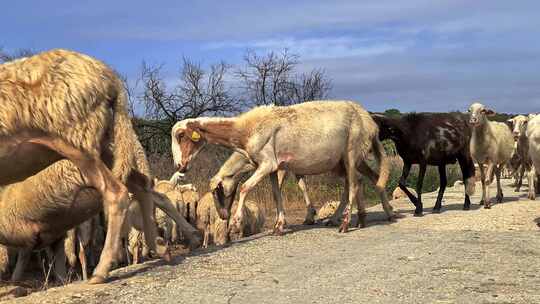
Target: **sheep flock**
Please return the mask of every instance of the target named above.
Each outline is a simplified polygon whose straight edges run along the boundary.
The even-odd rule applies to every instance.
[[[167,180],[155,179],[127,113],[126,94],[119,78],[112,69],[96,59],[68,50],[53,50],[0,65],[0,275],[4,280],[19,281],[24,279],[26,270],[39,265],[35,257],[46,260],[54,280],[64,283],[80,278],[94,284],[106,282],[111,268],[157,258],[171,259],[171,247],[183,245],[192,250],[214,246],[223,246],[265,231],[267,221],[261,202],[246,199],[253,188],[268,176],[272,187],[276,216],[273,233],[281,236],[287,227],[282,187],[284,176],[291,172],[296,178],[306,204],[305,225],[326,224],[339,226],[339,232],[347,232],[350,226],[366,227],[366,203],[362,195],[364,187],[374,187],[389,222],[400,220],[391,205],[386,190],[391,166],[381,141],[393,140],[404,163],[402,175],[391,199],[409,199],[415,207],[415,216],[423,216],[422,187],[426,166],[438,166],[440,186],[434,211],[439,213],[446,185],[446,165],[458,162],[461,169],[464,200],[463,210],[469,210],[476,180],[481,182],[482,204],[486,210],[503,201],[501,178],[512,175],[516,180],[516,191],[520,190],[523,178],[528,180],[528,198],[534,200],[540,191],[540,114],[519,115],[505,122],[495,122],[488,118],[496,113],[486,105],[473,101],[467,113],[414,113],[397,118],[368,112],[358,102],[334,100],[315,101],[289,106],[260,106],[234,117],[198,117],[176,122],[171,131],[171,164],[177,172]],[[231,156],[208,182],[210,191],[201,193],[183,177],[206,144],[220,145],[232,149]],[[343,177],[344,185],[341,197],[326,203],[317,211],[309,196],[305,176],[329,173]],[[415,189],[409,188],[406,182],[413,164],[419,165],[419,179]],[[490,196],[490,185],[495,179],[497,191],[493,200]]]

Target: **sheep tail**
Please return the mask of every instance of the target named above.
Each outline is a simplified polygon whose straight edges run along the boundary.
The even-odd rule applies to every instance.
[[[389,179],[391,163],[385,152],[384,148],[377,135],[372,138],[372,145],[373,153],[376,159],[379,164],[380,169],[379,170],[379,177],[377,181],[376,186],[381,189],[384,190]]]

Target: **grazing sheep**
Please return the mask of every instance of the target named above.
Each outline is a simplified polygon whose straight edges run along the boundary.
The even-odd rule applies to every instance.
[[[494,111],[479,103],[474,103],[469,107],[470,118],[469,122],[472,128],[472,135],[470,145],[471,154],[475,162],[478,163],[482,185],[482,199],[480,204],[484,204],[484,208],[490,209],[491,205],[489,194],[489,183],[486,177],[491,179],[493,169],[497,182],[497,194],[496,199],[498,203],[502,202],[503,194],[500,182],[500,176],[501,170],[510,159],[512,155],[514,143],[513,137],[508,126],[504,123],[489,121],[486,117],[495,115]],[[488,165],[488,172],[484,172],[484,165]]]
[[[212,193],[208,192],[202,196],[197,205],[196,212],[197,217],[196,220],[196,227],[203,235],[203,248],[207,248],[211,241],[217,245],[224,245],[229,241],[228,226],[226,220],[221,219],[215,207],[214,199]]]
[[[517,170],[518,166],[520,171],[516,170],[517,176],[515,192],[519,192],[522,185],[523,175],[531,170],[532,163],[531,158],[529,155],[529,142],[526,134],[528,119],[528,117],[523,115],[518,115],[509,120],[512,127],[512,131],[516,145],[515,154],[512,156],[517,155],[519,163],[516,167]],[[511,158],[510,162],[511,164],[513,156]]]
[[[531,158],[532,164],[531,170],[529,171],[528,178],[529,188],[528,195],[528,199],[535,200],[537,194],[540,190],[540,180],[539,176],[540,170],[540,115],[536,115],[532,116],[530,114],[530,119],[527,126],[526,135],[528,139],[529,143],[529,157]]]
[[[458,113],[413,113],[396,118],[388,117],[384,115],[376,114],[372,115],[380,130],[379,139],[390,139],[395,143],[397,151],[403,160],[404,164],[399,186],[415,206],[415,216],[421,216],[423,212],[423,206],[421,198],[423,182],[427,165],[433,165],[438,167],[440,179],[440,187],[433,211],[440,212],[442,199],[447,185],[446,165],[458,162],[466,185],[463,209],[467,211],[470,207],[470,197],[474,192],[474,183],[471,179],[474,175],[474,165],[469,150],[469,142],[472,135],[465,116]],[[406,181],[413,164],[419,164],[419,173],[415,196],[406,188]]]
[[[239,225],[230,225],[229,233],[229,237],[231,240],[235,240],[262,232],[264,225],[265,221],[265,217],[262,211],[254,201],[247,200],[245,204],[245,208],[242,210],[243,214]]]
[[[256,168],[244,155],[238,152],[234,152],[230,156],[223,164],[216,175],[211,178],[210,186],[215,188],[218,184],[222,183],[223,191],[226,199],[229,200],[231,205],[235,197],[237,186],[243,174],[255,170]],[[308,225],[314,224],[314,218],[316,214],[316,211],[311,202],[307,193],[307,188],[305,182],[305,177],[300,175],[295,175],[299,187],[302,191],[307,210],[305,219],[303,224]],[[287,174],[287,172],[283,170],[278,170],[278,180],[279,188],[281,189],[284,180]]]
[[[401,199],[406,197],[408,198],[407,194],[399,187],[396,187],[392,193],[392,199],[394,200]],[[407,189],[412,195],[416,196],[417,194],[415,190],[407,187]]]
[[[218,144],[232,148],[241,153],[256,167],[255,172],[241,187],[238,207],[231,224],[235,225],[240,222],[246,197],[253,187],[261,181],[265,176],[270,175],[277,212],[277,219],[274,228],[274,234],[282,234],[285,224],[282,196],[279,187],[277,171],[284,170],[301,175],[312,175],[333,171],[345,177],[347,186],[341,201],[348,202],[343,213],[344,219],[339,231],[346,232],[351,218],[351,206],[356,199],[360,186],[358,170],[371,171],[365,161],[372,150],[381,166],[379,177],[374,172],[367,174],[370,179],[377,178],[376,189],[380,196],[389,219],[394,219],[394,213],[388,202],[384,188],[389,174],[389,163],[379,140],[377,126],[369,115],[359,104],[352,102],[328,101],[314,101],[290,106],[260,106],[234,118],[205,118],[189,119],[178,122],[172,127],[172,151],[175,165],[180,173],[188,170],[192,160],[206,143]],[[219,216],[223,219],[228,219],[231,206],[230,202],[225,202],[223,194],[217,193]],[[361,226],[365,226],[365,203],[359,209]],[[222,188],[218,182],[212,192],[222,192]]]
[[[129,147],[118,145],[111,151],[109,146],[127,133],[133,131],[127,110],[127,100],[123,83],[112,69],[101,62],[88,56],[67,50],[56,49],[0,65],[0,153],[0,186],[20,182],[42,171],[61,159],[69,159],[84,177],[85,185],[97,190],[100,195],[103,208],[108,210],[108,227],[105,245],[91,283],[104,282],[120,249],[120,231],[128,205],[128,188],[120,181],[134,175],[124,170],[125,176],[116,175],[125,165],[129,166]],[[165,255],[166,250],[156,241],[157,229],[152,223],[150,206],[143,206],[145,229],[151,248]],[[47,219],[57,222],[55,226],[67,230],[89,218],[91,213],[72,217],[67,214]],[[49,234],[44,223],[34,222],[26,226],[25,233],[34,235],[34,243],[44,243],[40,236]],[[25,211],[36,214],[44,212],[35,205],[28,205]]]

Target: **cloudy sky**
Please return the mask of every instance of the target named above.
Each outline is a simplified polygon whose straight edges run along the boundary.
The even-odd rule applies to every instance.
[[[221,60],[238,65],[247,47],[261,52],[286,48],[302,57],[301,69],[324,68],[333,81],[332,99],[355,99],[373,112],[395,107],[403,111],[434,111],[465,110],[472,100],[480,100],[501,112],[525,112],[540,111],[540,2],[532,0],[512,1],[411,0],[403,1],[369,0],[334,1],[316,0],[294,1],[123,1],[34,1],[16,0],[2,6],[0,45],[7,51],[23,48],[42,50],[61,47],[77,50],[102,59],[130,78],[137,76],[143,59],[151,63],[163,63],[172,75],[184,55],[208,65]]]

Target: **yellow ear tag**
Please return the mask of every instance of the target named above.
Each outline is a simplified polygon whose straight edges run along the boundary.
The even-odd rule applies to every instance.
[[[194,131],[193,131],[191,135],[191,137],[192,141],[197,142],[200,140],[201,136],[198,132]]]

